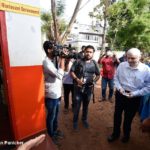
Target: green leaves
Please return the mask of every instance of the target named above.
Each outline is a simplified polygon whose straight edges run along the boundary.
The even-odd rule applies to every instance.
[[[42,27],[41,28],[42,33],[46,34],[46,36],[49,40],[53,40],[55,39],[54,36],[54,24],[51,12],[41,12]],[[58,29],[60,36],[65,30],[67,25],[65,21],[62,16],[64,12],[65,6],[64,1],[60,0],[57,0],[57,4],[56,6],[57,10],[57,14],[59,23],[59,29]]]
[[[128,47],[128,48],[133,47],[137,47],[144,51],[150,51],[149,49],[150,45],[150,9],[149,11],[150,3],[147,1],[149,0],[129,0],[127,1],[115,3],[112,5],[110,7],[108,11],[108,17],[109,27],[107,37],[111,43],[109,44],[116,48],[123,48],[121,49]]]
[[[64,13],[65,8],[65,4],[64,1],[60,0],[57,0],[57,7],[56,5],[57,11],[57,16],[62,16]]]

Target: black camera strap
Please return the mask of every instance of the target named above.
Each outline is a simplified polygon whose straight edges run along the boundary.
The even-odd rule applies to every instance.
[[[55,64],[57,70],[58,68],[58,59],[56,55],[55,57]]]

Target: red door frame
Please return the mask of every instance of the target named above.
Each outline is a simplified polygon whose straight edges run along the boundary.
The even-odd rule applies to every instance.
[[[8,114],[9,112],[10,125],[13,137],[10,138],[14,139],[15,137],[15,135],[13,131],[14,126],[13,121],[13,115],[12,117],[13,113],[11,111],[12,104],[10,108],[10,106],[11,100],[10,102],[11,96],[12,94],[11,89],[9,85],[11,84],[10,71],[10,65],[8,51],[8,46],[7,35],[6,22],[5,15],[5,11],[0,11],[0,42],[2,58],[3,69],[4,79],[4,85],[6,92],[5,90],[5,95],[8,106],[8,111],[9,109]]]

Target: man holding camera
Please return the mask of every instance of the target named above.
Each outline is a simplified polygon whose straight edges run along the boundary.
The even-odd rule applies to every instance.
[[[98,59],[98,63],[102,65],[101,73],[102,79],[102,99],[100,99],[100,103],[101,101],[105,101],[106,99],[106,95],[107,83],[109,87],[109,94],[108,98],[109,102],[112,102],[112,98],[114,89],[114,76],[116,68],[116,65],[119,64],[119,61],[115,54],[113,54],[111,50],[107,50],[105,54],[101,56],[99,60]]]
[[[82,101],[83,105],[82,116],[82,121],[85,128],[88,128],[89,126],[87,119],[88,111],[88,107],[91,97],[93,90],[93,85],[99,78],[100,74],[98,64],[92,59],[95,50],[93,46],[89,45],[85,47],[84,56],[84,58],[79,60],[76,60],[73,64],[71,70],[71,76],[73,77],[74,81],[74,110],[73,123],[73,127],[76,131],[78,127],[78,119],[81,103]]]
[[[45,41],[43,45],[44,51],[45,49],[46,56],[45,60],[43,62],[43,66],[45,81],[45,105],[47,109],[47,117],[46,121],[47,129],[49,135],[52,139],[55,144],[56,144],[59,142],[57,141],[58,137],[62,136],[62,134],[58,129],[57,131],[58,123],[58,116],[59,108],[61,97],[61,92],[62,80],[64,73],[65,63],[65,59],[60,56],[59,59],[59,65],[57,69],[55,62],[54,64],[55,52],[55,48],[53,43],[49,41]],[[64,49],[63,48],[63,52],[66,56],[68,52]]]

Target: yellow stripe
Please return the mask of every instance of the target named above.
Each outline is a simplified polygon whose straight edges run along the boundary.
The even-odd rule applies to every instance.
[[[0,10],[8,11],[18,13],[29,15],[36,16],[40,16],[40,8],[34,7],[31,6],[18,3],[11,2],[6,0],[0,0]]]

